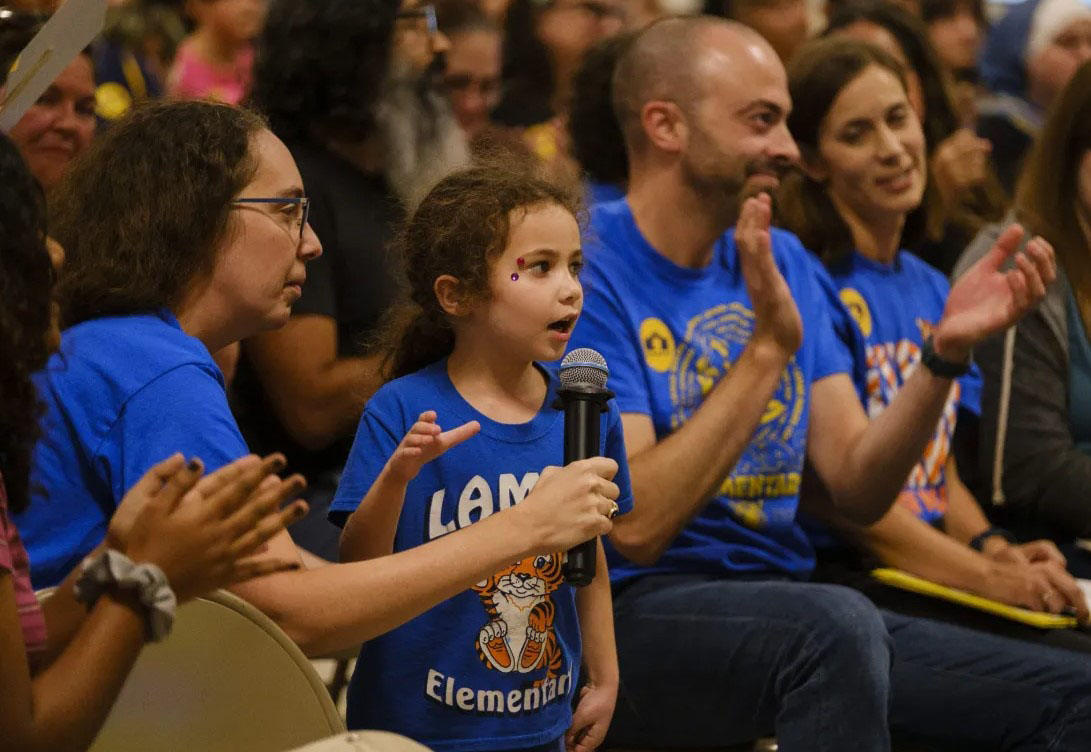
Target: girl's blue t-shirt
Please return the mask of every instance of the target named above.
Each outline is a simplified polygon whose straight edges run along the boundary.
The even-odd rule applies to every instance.
[[[348,691],[348,723],[351,728],[384,729],[404,734],[439,752],[512,749],[546,744],[562,736],[571,722],[571,703],[580,665],[581,643],[574,591],[561,577],[562,551],[518,561],[398,628],[363,645]],[[426,465],[409,485],[395,536],[394,551],[402,551],[432,541],[521,502],[532,489],[544,467],[563,464],[563,413],[553,407],[559,380],[554,366],[539,367],[548,382],[548,393],[538,414],[528,423],[503,425],[474,410],[451,383],[444,360],[385,385],[369,400],[330,511],[330,519],[341,526],[358,506],[392,454],[422,412],[434,409],[444,430],[477,419],[482,431]],[[618,461],[619,508],[625,514],[633,505],[619,412],[611,400],[600,429],[601,454]]]

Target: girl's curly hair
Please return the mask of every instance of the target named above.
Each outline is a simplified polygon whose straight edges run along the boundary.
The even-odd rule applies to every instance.
[[[0,467],[12,512],[23,511],[29,501],[30,462],[34,445],[39,435],[38,422],[42,407],[30,375],[44,366],[49,356],[48,336],[51,326],[53,270],[45,245],[46,229],[46,203],[41,187],[28,170],[16,146],[0,133],[0,354],[0,453]]]
[[[579,220],[583,216],[579,196],[532,173],[532,167],[497,156],[482,164],[457,171],[444,178],[428,193],[400,231],[396,246],[401,263],[402,302],[394,306],[370,347],[383,356],[382,373],[387,380],[407,375],[451,354],[455,345],[454,331],[433,290],[435,280],[444,274],[458,278],[465,302],[488,300],[491,264],[507,247],[513,217],[539,206],[553,204],[563,207]]]

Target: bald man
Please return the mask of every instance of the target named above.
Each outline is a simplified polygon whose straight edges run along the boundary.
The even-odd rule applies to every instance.
[[[586,241],[590,274],[586,300],[572,345],[598,348],[607,359],[622,416],[636,505],[609,537],[621,686],[610,742],[628,746],[717,747],[775,733],[783,750],[885,750],[890,748],[888,725],[963,748],[1089,750],[1091,671],[1062,654],[879,611],[854,590],[806,582],[814,566],[813,551],[796,518],[805,457],[829,491],[831,505],[863,525],[884,515],[931,437],[957,371],[967,363],[973,343],[1011,323],[1042,295],[1054,272],[1051,248],[1038,242],[1008,279],[997,267],[1009,252],[1001,248],[952,290],[946,312],[935,328],[932,358],[905,383],[894,403],[873,421],[864,414],[849,375],[850,357],[832,331],[827,277],[795,237],[770,228],[769,192],[799,155],[784,122],[790,104],[785,71],[768,43],[744,26],[706,18],[657,22],[639,35],[622,56],[614,76],[614,98],[631,164],[627,199],[596,206]]]

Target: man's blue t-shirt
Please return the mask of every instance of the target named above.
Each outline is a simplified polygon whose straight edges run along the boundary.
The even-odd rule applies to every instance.
[[[664,439],[692,416],[707,394],[739,358],[753,331],[754,319],[731,230],[717,242],[712,262],[704,269],[681,268],[655,250],[640,233],[625,199],[593,207],[589,231],[584,241],[588,270],[583,313],[574,330],[572,347],[591,347],[604,354],[610,370],[609,387],[616,393],[619,412],[645,414],[652,419],[658,440]],[[616,582],[647,574],[684,572],[717,574],[775,572],[804,577],[814,568],[814,551],[795,518],[805,452],[811,383],[849,368],[849,358],[832,330],[827,299],[816,278],[819,272],[793,234],[772,230],[773,255],[792,292],[804,323],[804,343],[786,368],[747,449],[714,497],[680,534],[653,567],[637,567],[607,545],[612,579]]]
[[[942,316],[949,291],[949,284],[941,273],[909,252],[901,251],[889,265],[854,253],[830,268],[830,276],[842,307],[834,304],[835,330],[854,355],[853,379],[865,411],[872,420],[888,406],[920,362],[922,344]],[[920,460],[914,467],[897,501],[927,523],[934,524],[942,520],[947,508],[946,470],[959,409],[979,415],[981,384],[979,372],[974,366],[969,373],[955,382],[936,429]]]
[[[580,666],[581,642],[573,589],[561,577],[561,552],[517,562],[396,629],[364,644],[348,692],[348,725],[352,728],[384,729],[404,734],[439,752],[510,749],[541,745],[562,737],[571,722],[571,701]],[[444,360],[384,385],[368,402],[329,515],[341,526],[359,504],[421,412],[435,410],[445,430],[475,419],[482,425],[480,433],[425,465],[408,487],[394,542],[395,552],[416,547],[519,503],[530,492],[544,467],[563,464],[563,413],[553,408],[558,377],[553,366],[541,369],[549,382],[548,394],[538,415],[525,424],[501,424],[475,410],[452,385]],[[623,514],[633,507],[618,410],[611,404],[601,423],[601,453],[618,461],[619,508]]]
[[[97,318],[65,330],[59,351],[50,358],[45,369],[34,375],[34,383],[46,408],[41,420],[42,435],[34,451],[31,478],[31,504],[16,520],[29,554],[34,587],[55,586],[104,538],[111,516],[123,496],[152,466],[181,450],[187,458],[200,457],[209,472],[248,453],[228,406],[222,374],[202,343],[184,332],[173,315],[165,310],[155,313]]]

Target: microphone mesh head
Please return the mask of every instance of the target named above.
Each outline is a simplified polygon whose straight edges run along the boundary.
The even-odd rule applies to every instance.
[[[591,348],[578,348],[568,353],[564,358],[560,366],[559,373],[561,384],[565,387],[570,387],[576,384],[589,384],[601,388],[605,387],[609,373],[606,362],[601,354]]]

